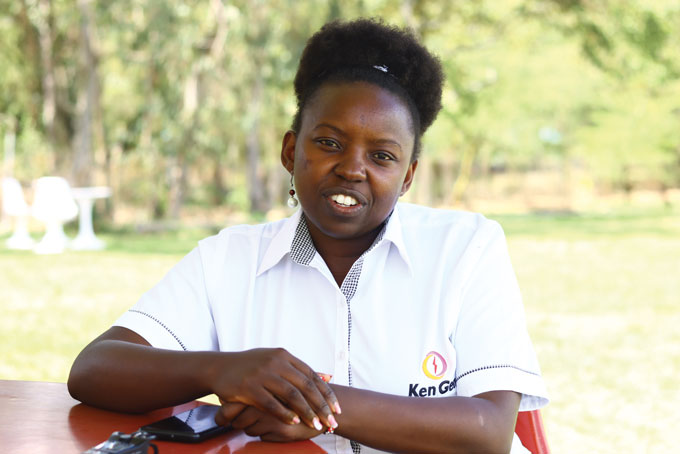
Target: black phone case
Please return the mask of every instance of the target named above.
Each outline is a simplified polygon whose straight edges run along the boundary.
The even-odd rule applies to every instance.
[[[212,437],[228,432],[232,428],[216,425],[214,422],[214,416],[220,407],[213,405],[203,405],[162,420],[143,426],[141,430],[154,435],[160,440],[193,443],[197,443]]]

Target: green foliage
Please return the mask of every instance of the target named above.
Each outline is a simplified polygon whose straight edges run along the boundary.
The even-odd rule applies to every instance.
[[[680,12],[673,0],[654,1],[587,2],[578,0],[468,0],[452,2],[433,0],[368,0],[301,2],[291,0],[171,1],[136,0],[129,2],[92,2],[94,48],[100,96],[94,118],[93,174],[97,183],[114,186],[117,201],[146,206],[157,214],[171,215],[184,201],[226,201],[236,208],[255,208],[254,189],[263,189],[265,201],[276,204],[285,201],[286,176],[279,163],[280,140],[295,111],[292,83],[298,59],[307,37],[329,19],[377,15],[394,24],[410,26],[441,59],[447,75],[443,113],[425,138],[425,159],[457,170],[460,183],[473,174],[514,169],[576,166],[587,169],[603,187],[674,186],[680,184],[679,90]],[[76,123],[75,106],[83,72],[80,54],[83,13],[75,0],[0,0],[0,58],[0,135],[16,125],[18,154],[14,172],[25,180],[69,168]],[[44,49],[41,35],[49,30],[57,96],[54,132],[45,124]],[[558,142],[545,141],[545,131],[552,131]],[[463,194],[466,185],[459,184],[456,190]]]

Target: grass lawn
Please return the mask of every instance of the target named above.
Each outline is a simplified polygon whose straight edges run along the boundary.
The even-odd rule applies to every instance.
[[[515,267],[524,294],[528,323],[553,402],[543,412],[550,443],[554,453],[592,452],[603,453],[636,452],[672,452],[677,443],[672,431],[680,424],[680,328],[680,214],[663,211],[609,215],[549,216],[492,216],[504,225]],[[106,252],[69,252],[56,256],[39,256],[25,252],[0,250],[0,342],[2,349],[0,379],[65,381],[73,358],[87,342],[103,331],[207,232],[195,231],[140,235],[122,232],[101,235],[111,246]]]

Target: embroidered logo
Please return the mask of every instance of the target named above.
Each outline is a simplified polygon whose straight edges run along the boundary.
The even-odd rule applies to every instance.
[[[448,369],[448,365],[444,357],[439,353],[435,351],[430,351],[425,357],[422,363],[422,370],[426,377],[433,380],[441,380],[438,384],[434,385],[430,382],[421,386],[421,383],[409,383],[408,396],[417,397],[431,397],[442,396],[452,392],[456,389],[456,385],[455,380],[442,379],[445,375]]]
[[[438,380],[442,379],[447,370],[447,365],[446,361],[442,355],[435,351],[430,351],[426,356],[422,364],[422,369],[424,373],[427,377],[431,379]]]

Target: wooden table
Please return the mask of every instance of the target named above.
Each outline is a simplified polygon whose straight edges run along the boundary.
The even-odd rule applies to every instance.
[[[115,431],[130,433],[144,425],[200,405],[198,401],[141,415],[128,415],[98,409],[82,404],[70,397],[64,383],[53,383],[0,380],[0,451],[4,454],[20,454],[55,453],[59,454],[80,453],[105,440]],[[187,444],[156,441],[160,454],[183,454],[187,453],[220,454],[238,453],[243,454],[262,454],[277,453],[324,454],[324,450],[311,441],[287,443],[275,443],[263,442],[239,431],[225,434],[198,444]]]

